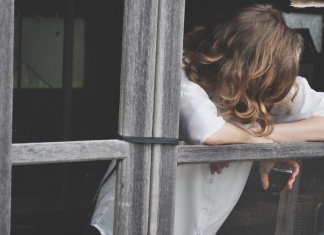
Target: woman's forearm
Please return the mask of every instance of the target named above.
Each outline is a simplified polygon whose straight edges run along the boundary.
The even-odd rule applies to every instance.
[[[271,143],[274,141],[270,139],[262,137],[258,137],[252,134],[246,130],[233,124],[229,123],[225,123],[223,127],[205,140],[203,144],[210,145],[231,144],[237,144],[258,143]]]
[[[276,142],[288,142],[311,141],[324,141],[324,117],[313,117],[299,121],[290,123],[275,124],[273,132],[267,137],[270,138]]]
[[[300,121],[289,123],[275,124],[273,132],[266,138],[254,136],[254,135],[242,128],[230,123],[225,123],[223,127],[212,135],[206,139],[204,143],[208,145],[229,144],[235,144],[258,143],[271,143],[272,141],[279,142],[291,142],[314,141],[324,141],[324,117],[312,117]]]

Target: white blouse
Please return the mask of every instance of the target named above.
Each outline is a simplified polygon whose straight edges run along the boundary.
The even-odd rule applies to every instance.
[[[175,235],[214,235],[230,213],[240,196],[244,187],[252,165],[250,161],[230,162],[229,168],[223,169],[222,173],[211,175],[209,167],[209,164],[187,164],[179,165],[177,169],[175,213]],[[185,139],[188,144],[203,144],[206,138],[219,130],[225,123],[224,119],[218,114],[216,105],[209,98],[205,91],[198,85],[188,80],[182,72],[180,107],[180,136]],[[324,116],[324,93],[315,91],[310,88],[306,79],[301,77],[297,77],[298,91],[293,103],[289,104],[291,108],[290,112],[279,107],[273,107],[272,112],[275,123],[283,123],[296,121],[315,116]],[[114,172],[104,184],[100,190],[96,207],[91,224],[97,228],[104,235],[113,235],[113,227],[114,198],[115,180],[116,176]],[[288,95],[288,98],[295,94],[295,88],[293,88]],[[112,168],[112,164],[106,174],[107,176]]]

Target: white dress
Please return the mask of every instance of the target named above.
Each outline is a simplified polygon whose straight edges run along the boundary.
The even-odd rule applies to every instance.
[[[229,168],[223,169],[222,173],[211,175],[209,167],[209,164],[189,164],[179,165],[177,169],[175,213],[175,235],[214,235],[230,213],[240,196],[244,187],[251,168],[252,162],[246,161],[230,162]],[[180,135],[185,138],[186,142],[190,144],[203,144],[205,139],[221,128],[225,122],[222,117],[218,115],[216,106],[211,101],[206,93],[201,87],[187,79],[183,72],[181,83],[180,116]],[[298,76],[296,80],[299,88],[296,97],[291,105],[291,111],[277,107],[272,108],[272,112],[275,123],[281,123],[297,121],[314,116],[324,116],[324,93],[312,90],[308,84],[306,79]],[[91,224],[97,228],[104,235],[113,235],[113,229],[114,194],[115,182],[115,172],[109,178],[103,185],[100,191],[96,207]],[[295,93],[294,87],[288,95],[288,99]],[[112,169],[108,169],[106,175],[110,173]]]

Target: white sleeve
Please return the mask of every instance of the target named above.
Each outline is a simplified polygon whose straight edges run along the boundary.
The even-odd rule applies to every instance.
[[[324,92],[317,92],[311,88],[306,79],[298,76],[296,80],[298,87],[297,93],[295,98],[290,105],[291,111],[285,114],[280,117],[280,122],[291,122],[300,120],[308,118],[314,116],[324,116]],[[293,90],[288,94],[288,98],[292,97],[294,92]]]
[[[198,85],[188,80],[186,77],[182,76],[181,86],[180,109],[180,131],[181,135],[187,143],[192,144],[203,144],[206,139],[221,128],[225,122],[223,118],[217,114],[217,109],[215,105],[209,98],[206,92]]]

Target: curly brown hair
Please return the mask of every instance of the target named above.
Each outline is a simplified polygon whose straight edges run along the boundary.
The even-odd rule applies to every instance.
[[[267,135],[271,133],[274,125],[270,112],[273,105],[282,102],[294,84],[299,68],[299,60],[303,45],[303,41],[300,35],[288,28],[281,13],[270,5],[256,4],[242,9],[236,16],[220,24],[213,31],[203,27],[198,27],[185,36],[183,61],[185,73],[189,79],[204,88],[211,98],[221,110],[223,115],[227,120],[236,121],[243,124],[259,124],[262,130],[256,135]]]

